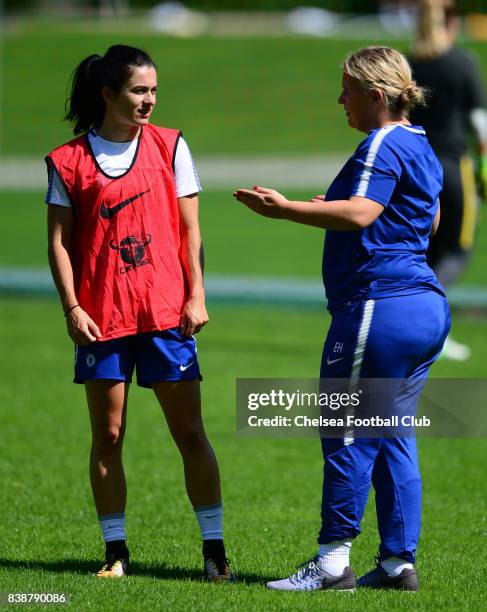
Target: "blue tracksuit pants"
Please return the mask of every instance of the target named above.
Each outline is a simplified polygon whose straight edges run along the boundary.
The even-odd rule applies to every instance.
[[[421,522],[421,483],[415,438],[356,438],[351,442],[341,438],[321,439],[325,463],[322,505],[322,525],[318,540],[320,544],[358,535],[371,484],[374,485],[378,526],[380,538],[380,560],[396,555],[414,563]],[[426,379],[429,368],[440,353],[450,326],[449,308],[445,298],[435,291],[426,291],[412,295],[352,302],[338,309],[332,316],[332,321],[324,346],[320,374],[321,378],[367,378]],[[416,388],[417,393],[416,402],[422,387],[420,383]]]

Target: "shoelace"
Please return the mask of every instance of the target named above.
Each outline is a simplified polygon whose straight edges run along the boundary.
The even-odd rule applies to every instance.
[[[316,563],[316,557],[303,563],[299,566],[299,570],[288,579],[293,584],[299,584],[303,582],[307,578],[317,578],[322,576],[320,574],[321,570]]]
[[[376,567],[370,571],[362,577],[361,582],[363,585],[374,584],[378,578],[378,574],[380,573],[380,557],[377,553],[374,558],[375,564],[376,562]]]

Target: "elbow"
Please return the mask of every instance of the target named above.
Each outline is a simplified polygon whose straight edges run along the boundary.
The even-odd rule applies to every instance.
[[[55,246],[56,245],[49,244],[47,250],[47,255],[49,264],[51,268],[52,269],[55,265],[58,259],[58,255],[59,253]]]
[[[354,230],[363,230],[372,224],[384,210],[384,206],[379,202],[358,196],[353,196],[348,202],[348,206],[346,207],[347,219]]]
[[[322,225],[320,223],[319,227],[323,227],[325,229],[340,231],[358,231],[366,227],[360,219],[351,218],[349,215],[345,218],[336,219],[332,222],[327,222]]]
[[[48,243],[47,249],[47,253],[49,261],[52,261],[59,257],[62,253],[66,253],[70,256],[70,244],[59,241],[54,240],[54,241]]]
[[[361,230],[365,228],[369,225],[371,224],[367,223],[366,223],[364,219],[359,218],[354,220],[350,221],[351,229],[354,230]]]
[[[52,244],[48,244],[47,250],[48,260],[51,261],[52,261],[56,254],[56,249],[54,245]]]
[[[350,228],[352,230],[361,230],[367,227],[372,224],[373,220],[371,220],[369,216],[365,214],[364,215],[362,211],[358,211],[358,212],[351,216],[349,220]]]
[[[354,226],[353,229],[362,230],[372,225],[382,211],[384,209],[377,203],[377,207],[371,208],[367,206],[360,205],[352,210],[349,219],[350,223]]]

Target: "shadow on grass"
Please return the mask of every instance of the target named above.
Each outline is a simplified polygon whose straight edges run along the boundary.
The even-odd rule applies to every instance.
[[[100,568],[100,561],[72,559],[64,559],[57,561],[29,560],[15,560],[0,558],[0,567],[13,570],[41,570],[56,573],[95,574]],[[202,570],[198,568],[167,567],[161,564],[157,565],[135,562],[131,564],[131,576],[136,577],[141,576],[169,580],[202,581]],[[262,584],[276,578],[252,574],[237,574],[238,584]]]

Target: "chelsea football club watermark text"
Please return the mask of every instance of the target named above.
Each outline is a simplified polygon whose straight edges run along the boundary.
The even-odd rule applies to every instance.
[[[444,437],[487,436],[487,417],[482,409],[483,402],[487,392],[487,379],[362,379],[355,381],[344,379],[299,380],[293,379],[237,379],[237,430],[240,435],[251,436],[296,437],[310,436],[335,437],[350,436],[357,437],[398,437],[435,436]]]

